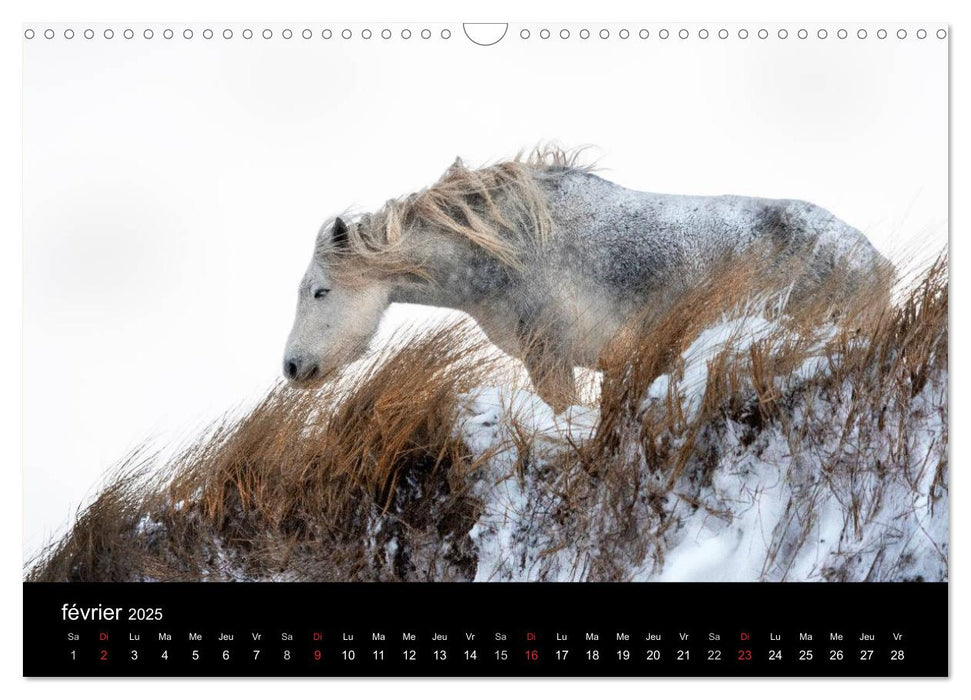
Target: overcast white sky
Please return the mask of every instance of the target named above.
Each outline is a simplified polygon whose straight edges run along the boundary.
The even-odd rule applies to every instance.
[[[937,253],[947,242],[947,41],[935,38],[936,24],[921,41],[914,25],[806,25],[810,38],[798,39],[799,25],[787,24],[788,38],[780,41],[776,24],[630,25],[631,38],[598,38],[602,25],[588,24],[590,39],[577,38],[582,25],[530,25],[532,39],[522,40],[516,24],[496,47],[475,46],[453,24],[451,40],[439,39],[442,25],[373,25],[371,40],[358,38],[363,25],[329,25],[336,33],[350,26],[354,39],[321,39],[323,25],[293,24],[294,38],[260,37],[264,24],[233,25],[234,39],[201,37],[205,25],[193,26],[194,39],[182,39],[183,25],[113,25],[114,39],[102,38],[106,25],[60,25],[55,38],[24,41],[24,410],[25,548],[30,553],[61,529],[107,468],[148,437],[164,443],[191,435],[201,424],[259,394],[277,378],[297,290],[320,221],[351,206],[367,209],[432,182],[458,154],[473,163],[499,158],[543,140],[598,145],[605,177],[638,190],[703,194],[733,193],[812,200],[863,230],[890,256]],[[382,40],[378,31],[388,26],[395,38]],[[251,40],[239,38],[245,26],[256,32]],[[300,38],[304,26],[313,29],[313,40]],[[835,35],[841,26],[851,30],[845,41]],[[537,38],[544,26],[553,32],[549,40]],[[711,32],[705,41],[696,36],[702,25]],[[434,33],[429,41],[418,34],[426,26]]]

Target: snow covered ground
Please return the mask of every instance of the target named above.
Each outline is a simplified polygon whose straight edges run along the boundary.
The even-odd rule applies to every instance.
[[[473,453],[487,459],[475,489],[484,506],[470,534],[477,557],[475,581],[556,580],[718,581],[947,580],[947,375],[943,372],[930,378],[908,404],[891,406],[862,417],[849,382],[832,390],[812,389],[812,379],[828,371],[828,358],[810,354],[796,370],[775,381],[787,401],[787,422],[753,427],[728,417],[710,432],[704,462],[689,463],[675,485],[651,468],[650,458],[631,441],[627,446],[632,467],[622,476],[638,484],[578,488],[564,480],[584,481],[584,473],[561,471],[556,458],[573,453],[597,432],[598,410],[574,405],[558,417],[532,392],[487,386],[464,396],[460,434]],[[781,329],[758,315],[715,325],[700,334],[683,354],[680,373],[658,377],[649,388],[641,410],[660,409],[672,390],[688,413],[696,410],[704,395],[709,361],[728,346],[743,354],[751,343],[782,339]],[[614,501],[618,491],[630,499],[622,509]]]

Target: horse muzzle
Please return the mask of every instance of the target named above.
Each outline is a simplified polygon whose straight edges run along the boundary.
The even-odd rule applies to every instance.
[[[320,375],[320,370],[318,364],[303,357],[296,355],[286,356],[283,365],[283,375],[290,381],[296,383],[302,383],[311,381]]]

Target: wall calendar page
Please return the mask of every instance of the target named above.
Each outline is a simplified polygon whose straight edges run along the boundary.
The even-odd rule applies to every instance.
[[[31,22],[22,26],[23,172],[24,676],[583,677],[940,677],[948,675],[949,487],[949,25],[941,22]]]

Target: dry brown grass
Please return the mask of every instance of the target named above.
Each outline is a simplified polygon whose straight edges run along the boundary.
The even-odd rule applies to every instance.
[[[458,395],[480,381],[493,361],[470,326],[452,326],[423,333],[414,343],[396,343],[398,348],[313,392],[277,387],[244,416],[224,420],[160,471],[158,466],[129,459],[94,503],[83,512],[68,537],[54,545],[33,563],[30,580],[190,580],[285,575],[294,568],[320,580],[409,576],[409,561],[385,559],[380,544],[392,539],[454,533],[458,541],[475,520],[459,488],[452,497],[452,483],[460,484],[476,463],[453,433]],[[419,495],[436,495],[436,513],[429,512]],[[163,484],[146,473],[171,475]]]
[[[494,467],[495,451],[512,450],[510,474],[487,474],[489,484],[511,478],[531,489],[529,512],[519,527],[538,560],[523,564],[531,578],[628,579],[633,571],[663,567],[668,538],[685,514],[699,511],[728,522],[730,507],[705,496],[714,473],[731,455],[757,454],[764,434],[782,434],[792,452],[792,466],[782,476],[796,481],[802,454],[821,466],[790,515],[793,524],[774,543],[762,575],[782,580],[814,522],[813,507],[825,496],[838,498],[861,534],[878,511],[889,479],[918,485],[929,468],[939,491],[946,491],[946,457],[917,469],[913,463],[914,437],[908,428],[914,399],[947,368],[947,263],[944,257],[892,305],[881,283],[841,301],[822,293],[781,313],[777,297],[764,294],[769,277],[758,265],[728,263],[707,279],[691,281],[673,302],[635,320],[603,357],[605,377],[599,403],[601,421],[590,440],[566,443],[552,456],[537,446],[535,434],[512,419],[512,438],[485,454],[474,455],[460,437],[460,395],[496,376],[500,363],[473,328],[461,326],[430,331],[310,393],[277,386],[253,410],[220,423],[161,470],[148,455],[135,454],[78,518],[71,531],[30,563],[27,578],[33,581],[185,580],[469,580],[476,573],[477,551],[469,530],[491,515],[480,477]],[[724,316],[751,314],[755,310],[775,317],[780,330],[738,351],[728,348],[710,360],[700,402],[690,406],[673,381],[663,399],[644,402],[649,387],[662,373],[678,377],[682,353],[700,333]],[[811,357],[821,358],[826,370],[798,379],[792,373]],[[874,578],[896,570],[875,562]],[[849,575],[837,566],[825,576],[836,579]]]

